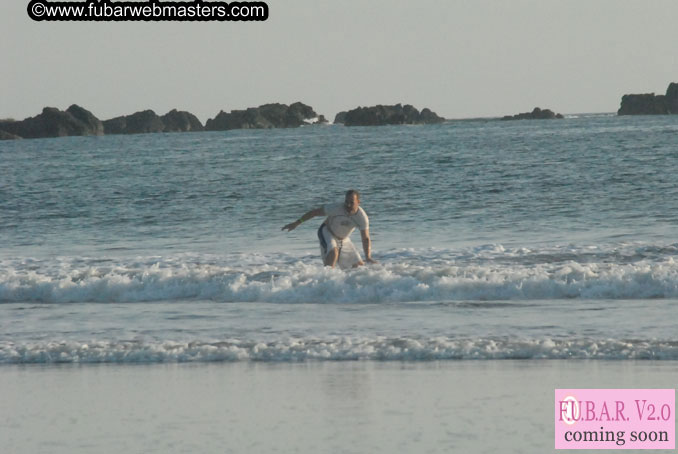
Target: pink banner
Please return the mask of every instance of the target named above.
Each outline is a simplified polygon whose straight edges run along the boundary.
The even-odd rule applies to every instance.
[[[555,449],[675,449],[675,389],[555,389]]]

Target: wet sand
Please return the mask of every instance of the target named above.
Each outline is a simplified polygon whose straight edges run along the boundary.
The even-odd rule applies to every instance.
[[[0,444],[3,452],[19,454],[119,452],[132,453],[420,453],[479,452],[495,453],[552,452],[554,448],[553,395],[555,388],[675,388],[678,377],[678,361],[500,361],[258,363],[131,365],[0,366]]]

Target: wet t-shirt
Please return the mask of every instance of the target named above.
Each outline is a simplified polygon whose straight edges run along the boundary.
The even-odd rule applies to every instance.
[[[356,227],[360,230],[367,230],[369,226],[369,220],[364,210],[360,206],[355,214],[351,215],[348,214],[343,203],[326,204],[323,208],[327,217],[325,222],[328,226],[332,234],[339,239],[344,239],[348,237]]]

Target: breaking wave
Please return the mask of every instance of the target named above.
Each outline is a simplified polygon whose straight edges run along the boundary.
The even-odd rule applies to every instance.
[[[434,250],[401,250],[384,254],[380,264],[347,271],[325,269],[311,256],[267,255],[213,256],[182,255],[171,257],[150,257],[131,259],[86,258],[30,259],[5,259],[0,265],[0,302],[76,303],[81,302],[143,302],[199,299],[223,302],[320,303],[378,303],[385,302],[565,299],[642,299],[678,297],[678,263],[673,259],[678,253],[678,246],[658,247],[631,247],[602,250],[598,248],[510,249],[491,245],[464,251]]]
[[[360,360],[383,361],[489,360],[514,359],[678,360],[678,342],[655,340],[575,339],[515,339],[507,338],[457,339],[441,337],[433,338],[389,338],[385,337],[363,338],[342,337],[325,339],[293,338],[271,342],[244,341],[240,340],[175,342],[171,341],[148,342],[138,341],[98,341],[86,342],[66,341],[26,342],[22,343],[0,342],[0,364],[109,363],[159,363],[260,361],[269,362],[334,361],[356,361]]]

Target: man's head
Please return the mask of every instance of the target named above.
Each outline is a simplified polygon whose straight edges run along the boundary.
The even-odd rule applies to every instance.
[[[345,207],[346,211],[350,214],[355,214],[358,210],[360,202],[360,195],[358,191],[352,189],[347,191],[345,197]]]

